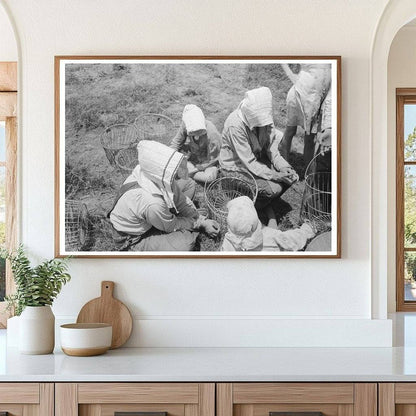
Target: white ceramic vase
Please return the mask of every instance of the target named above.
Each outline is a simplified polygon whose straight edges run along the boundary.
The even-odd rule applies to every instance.
[[[15,316],[7,319],[7,346],[10,347],[18,347],[19,343],[19,324],[20,316]]]
[[[20,316],[19,323],[19,352],[23,354],[48,354],[53,352],[55,339],[54,328],[55,330],[55,318],[50,306],[27,306],[25,308]]]

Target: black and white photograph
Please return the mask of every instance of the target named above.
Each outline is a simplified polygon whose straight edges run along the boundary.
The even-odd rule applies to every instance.
[[[55,56],[56,188],[56,233],[55,250],[57,256],[117,257],[340,257],[340,147],[341,57],[76,57]]]

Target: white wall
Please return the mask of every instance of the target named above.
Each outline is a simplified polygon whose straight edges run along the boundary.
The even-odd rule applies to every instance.
[[[388,63],[388,144],[387,152],[389,156],[387,160],[388,180],[388,191],[389,195],[388,204],[389,219],[388,236],[388,251],[389,255],[388,260],[388,304],[389,312],[395,312],[396,278],[396,273],[395,252],[396,248],[395,241],[396,224],[395,195],[396,189],[395,185],[396,153],[396,88],[405,88],[407,87],[416,88],[416,25],[412,26],[404,26],[396,35],[391,45]]]
[[[21,172],[22,240],[37,257],[53,257],[54,221],[54,122],[53,55],[245,54],[274,55],[341,55],[343,60],[342,141],[342,260],[288,259],[253,260],[109,259],[73,259],[71,269],[73,278],[55,304],[54,310],[59,318],[72,320],[85,302],[99,293],[99,282],[105,279],[114,280],[118,285],[117,295],[129,306],[138,323],[132,345],[343,345],[389,345],[392,329],[387,321],[371,321],[370,203],[371,199],[370,157],[370,55],[373,34],[387,0],[319,0],[312,2],[308,0],[227,0],[165,0],[160,1],[110,0],[39,0],[33,3],[22,0],[0,0],[9,8],[20,36],[22,53],[21,78],[21,126],[22,155]]]
[[[5,10],[0,6],[0,61],[18,61],[18,54],[15,36],[12,29],[11,22]]]

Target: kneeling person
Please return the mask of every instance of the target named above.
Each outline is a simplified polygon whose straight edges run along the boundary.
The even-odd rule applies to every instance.
[[[218,172],[217,164],[220,147],[221,136],[213,123],[206,119],[201,109],[195,105],[191,104],[185,106],[183,112],[181,125],[176,135],[171,142],[170,147],[187,155],[188,161],[188,169],[190,177],[198,182],[204,183],[211,182],[216,179]]]
[[[158,142],[143,140],[138,145],[138,165],[122,185],[111,210],[108,215],[113,227],[113,236],[118,250],[123,251],[129,250],[138,251],[193,251],[199,231],[203,231],[211,238],[216,237],[219,231],[219,226],[215,221],[207,219],[199,215],[193,203],[180,189],[177,182],[180,177],[186,178],[187,174],[186,159],[183,155]]]

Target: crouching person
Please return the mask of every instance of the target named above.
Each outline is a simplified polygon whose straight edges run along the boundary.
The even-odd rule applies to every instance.
[[[197,105],[190,104],[185,106],[183,112],[181,125],[176,135],[171,142],[170,147],[187,155],[188,161],[188,169],[190,177],[203,184],[211,182],[217,178],[218,170],[217,166],[218,162],[218,157],[220,150],[221,136],[213,123],[206,119],[201,109]]]
[[[302,224],[300,228],[284,231],[277,230],[273,228],[262,225],[258,218],[256,210],[252,201],[246,195],[232,200],[227,205],[228,209],[227,222],[228,229],[225,235],[221,251],[298,251],[304,248],[308,240],[314,237],[315,233],[311,226],[307,223]]]
[[[265,209],[270,225],[276,227],[277,223],[271,203],[285,192],[292,184],[298,180],[298,176],[292,167],[279,153],[278,146],[280,133],[275,128],[273,122],[272,95],[270,89],[265,86],[246,92],[244,99],[240,103],[238,108],[229,115],[224,125],[220,155],[220,166],[225,171],[232,171],[251,172],[258,186],[258,197],[256,203],[257,209]]]
[[[216,222],[200,216],[191,200],[181,191],[177,183],[178,179],[187,179],[187,172],[186,159],[183,155],[160,143],[152,141],[141,141],[138,145],[138,165],[121,187],[108,216],[113,227],[113,235],[118,251],[194,251],[196,239],[200,230],[212,238],[216,237],[220,229]]]

